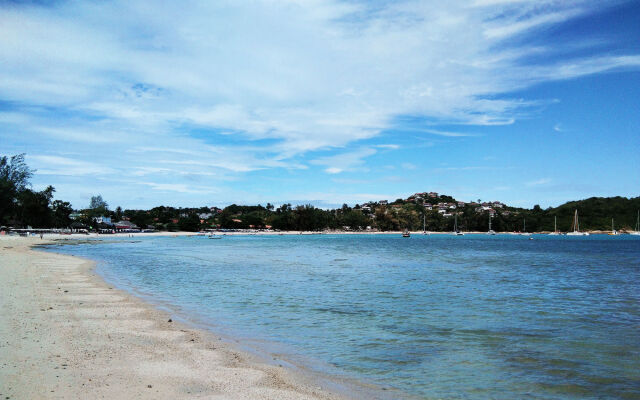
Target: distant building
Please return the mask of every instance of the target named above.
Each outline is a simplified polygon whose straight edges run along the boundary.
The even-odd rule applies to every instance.
[[[139,232],[140,228],[135,224],[129,221],[121,221],[114,224],[114,227],[117,232]]]
[[[436,192],[429,192],[428,195],[430,198],[436,198],[438,197],[438,193]]]
[[[110,217],[100,216],[98,217],[94,217],[94,221],[98,224],[101,224],[112,225],[111,219]]]
[[[380,200],[379,203],[381,205],[386,205],[388,204],[388,200]]]

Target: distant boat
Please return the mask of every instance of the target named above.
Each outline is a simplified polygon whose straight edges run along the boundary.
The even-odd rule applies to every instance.
[[[531,233],[528,233],[526,230],[526,219],[523,218],[523,232],[519,234],[525,236],[531,236]]]
[[[587,232],[580,232],[579,227],[579,222],[577,209],[576,208],[574,215],[574,219],[572,227],[573,231],[571,232],[566,233],[566,235],[571,236],[587,236],[590,234]]]
[[[636,224],[635,231],[630,232],[631,235],[640,235],[640,209],[638,212],[637,220]]]
[[[457,214],[455,214],[454,229],[454,230],[453,234],[457,236],[461,236],[465,234],[461,232],[460,233],[457,223]]]
[[[429,234],[426,230],[426,215],[423,211],[423,235],[429,235]]]
[[[222,236],[217,236],[213,234],[212,234],[207,237],[210,239],[222,239]]]
[[[489,229],[487,233],[489,235],[496,235],[496,233],[493,229],[492,231],[492,216],[493,215],[489,214]]]
[[[402,237],[408,237],[406,238],[410,237],[410,231],[409,233],[408,229],[405,229],[402,234]]]
[[[557,230],[557,216],[554,216],[554,232],[548,234],[551,235],[559,235],[558,231]]]
[[[611,224],[612,228],[611,233],[607,234],[610,235],[616,235],[620,234],[614,229],[614,220],[612,217]]]

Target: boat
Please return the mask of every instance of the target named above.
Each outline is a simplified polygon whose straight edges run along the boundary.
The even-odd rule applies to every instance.
[[[405,229],[402,234],[402,237],[406,237],[406,238],[410,237],[410,231],[409,233],[408,229]]]
[[[429,235],[429,232],[426,231],[426,214],[423,213],[423,235]]]
[[[554,232],[548,234],[551,235],[560,235],[558,231],[557,230],[557,216],[554,216]]]
[[[465,234],[461,232],[460,232],[458,228],[457,221],[457,214],[455,214],[454,226],[454,230],[453,234],[457,236],[462,236]]]
[[[207,237],[210,239],[222,239],[222,236],[217,236],[213,234],[212,234]]]
[[[640,209],[638,212],[637,220],[636,224],[635,231],[630,232],[631,236],[632,235],[640,236]]]
[[[609,235],[616,235],[620,234],[614,229],[614,220],[612,217],[611,223],[612,229],[610,233],[607,234]]]
[[[489,214],[489,230],[487,232],[488,235],[496,235],[496,232],[491,228],[492,218],[491,214]]]
[[[580,232],[579,227],[579,222],[577,209],[576,208],[574,215],[574,219],[572,227],[573,231],[571,232],[566,233],[566,235],[571,236],[587,236],[590,234],[587,232]]]
[[[523,219],[523,232],[520,233],[520,235],[525,236],[530,236],[533,234],[526,232],[526,219]]]

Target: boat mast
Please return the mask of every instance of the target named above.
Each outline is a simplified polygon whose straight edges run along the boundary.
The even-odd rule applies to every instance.
[[[554,232],[558,233],[557,232],[557,216],[554,216]]]

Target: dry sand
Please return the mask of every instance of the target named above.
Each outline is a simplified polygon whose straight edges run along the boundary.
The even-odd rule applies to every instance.
[[[18,238],[0,237],[0,399],[169,399],[192,398],[221,399],[342,399],[347,395],[328,392],[319,381],[298,372],[263,362],[251,355],[237,350],[211,333],[173,322],[168,322],[169,315],[136,298],[109,286],[93,272],[93,262],[81,258],[32,250],[29,245],[44,242],[38,238]]]

